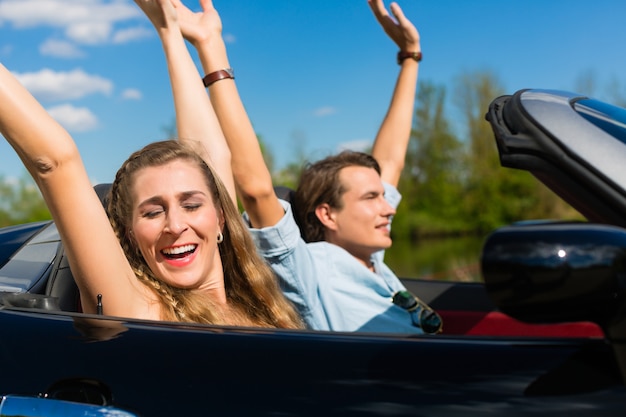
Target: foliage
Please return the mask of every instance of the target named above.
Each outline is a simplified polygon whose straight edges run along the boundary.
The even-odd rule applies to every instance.
[[[463,145],[452,133],[450,124],[445,115],[445,90],[429,83],[423,83],[417,94],[417,106],[414,127],[408,149],[405,166],[399,187],[404,196],[403,203],[404,208],[400,208],[394,222],[394,230],[404,231],[414,237],[419,234],[432,234],[447,233],[463,227],[458,221],[462,208],[458,203],[463,193],[463,180],[466,170],[466,162],[463,150]]]
[[[273,177],[274,184],[288,187],[295,190],[297,188],[300,176],[303,169],[309,160],[305,151],[306,138],[306,134],[300,130],[296,130],[291,133],[290,137],[294,147],[295,153],[295,161],[291,162],[278,172],[274,172]]]
[[[38,189],[29,175],[26,172],[20,179],[10,180],[0,176],[0,227],[17,224],[51,219],[51,216],[43,199]]]
[[[495,76],[489,72],[465,73],[456,82],[455,103],[463,116],[464,135],[462,139],[453,134],[445,108],[445,89],[423,81],[418,90],[414,127],[407,155],[405,170],[399,188],[405,198],[394,220],[394,233],[401,238],[404,233],[414,239],[425,236],[474,233],[482,234],[502,225],[520,220],[544,218],[581,218],[575,211],[526,171],[501,168],[491,128],[484,116],[491,100],[503,93]]]

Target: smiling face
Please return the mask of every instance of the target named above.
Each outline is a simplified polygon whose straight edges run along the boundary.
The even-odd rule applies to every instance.
[[[223,272],[217,245],[217,237],[223,226],[223,215],[216,208],[204,176],[198,167],[187,160],[177,159],[163,165],[143,168],[134,174],[132,189],[133,211],[131,225],[131,235],[149,267],[157,278],[175,287],[194,289],[208,289],[223,286]]]
[[[384,188],[379,174],[374,169],[360,166],[351,166],[341,169],[339,179],[345,191],[341,198],[342,206],[338,208],[327,207],[326,216],[323,222],[327,229],[326,240],[344,248],[354,256],[369,266],[369,259],[374,252],[389,248],[392,242],[390,236],[390,217],[395,214],[395,209],[384,199]]]

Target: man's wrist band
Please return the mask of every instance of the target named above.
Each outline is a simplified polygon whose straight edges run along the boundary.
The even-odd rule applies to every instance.
[[[227,68],[212,72],[206,75],[203,79],[203,83],[205,87],[208,87],[217,81],[224,79],[234,79],[234,72],[232,68]]]
[[[421,51],[415,52],[407,52],[399,51],[397,55],[397,61],[398,65],[401,65],[404,60],[408,58],[410,58],[416,61],[416,62],[420,62],[422,59],[422,53]]]

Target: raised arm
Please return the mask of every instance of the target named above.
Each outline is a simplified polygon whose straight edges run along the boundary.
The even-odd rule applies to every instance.
[[[373,146],[372,154],[377,160],[381,168],[382,179],[393,186],[397,186],[403,168],[412,126],[419,62],[412,58],[402,59],[400,70],[388,111],[381,125]],[[390,16],[384,5],[382,0],[368,0],[369,5],[378,21],[386,33],[398,47],[400,51],[406,53],[421,52],[419,33],[412,23],[405,17],[398,3],[391,3],[390,8],[396,20]]]
[[[171,0],[136,0],[137,5],[142,9],[154,26],[161,40],[167,63],[175,107],[178,136],[180,141],[192,144],[202,156],[204,160],[214,168],[229,191],[233,201],[236,205],[236,196],[234,182],[231,167],[231,154],[210,100],[203,86],[201,77],[188,51],[179,26],[177,10],[174,8]]]
[[[80,291],[83,311],[95,314],[98,293],[103,295],[104,314],[137,317],[146,305],[136,301],[141,291],[98,198],[90,182],[77,148],[71,137],[45,110],[5,67],[0,64],[0,132],[15,150],[40,189],[60,233],[70,265]]]
[[[283,217],[284,211],[274,192],[271,176],[263,158],[257,137],[240,98],[234,79],[225,78],[208,85],[209,94],[232,155],[232,169],[238,194],[244,207],[248,214],[253,227],[259,228],[274,225]],[[201,0],[202,12],[193,13],[179,0],[172,0],[178,12],[182,31],[186,39],[192,43],[198,52],[205,75],[230,68],[225,44],[222,35],[222,26],[220,18],[213,6],[211,0]],[[215,147],[215,143],[206,143],[207,148]]]

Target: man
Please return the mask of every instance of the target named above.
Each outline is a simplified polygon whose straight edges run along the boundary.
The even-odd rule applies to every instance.
[[[254,131],[239,97],[230,67],[221,33],[221,21],[209,0],[202,0],[203,12],[194,14],[178,5],[183,33],[199,52],[212,102],[232,155],[232,173],[257,247],[279,277],[283,291],[296,306],[308,327],[318,330],[423,333],[421,318],[438,318],[433,312],[418,304],[383,261],[384,250],[391,246],[390,229],[391,219],[401,198],[396,189],[403,166],[411,130],[417,78],[421,51],[418,32],[396,3],[390,5],[396,20],[392,19],[381,0],[367,0],[378,22],[400,50],[397,57],[400,70],[390,106],[375,140],[371,156],[360,153],[346,152],[320,161],[307,167],[296,192],[295,207],[302,234],[294,218],[290,204],[277,198]],[[205,146],[214,147],[219,145],[205,140]]]

